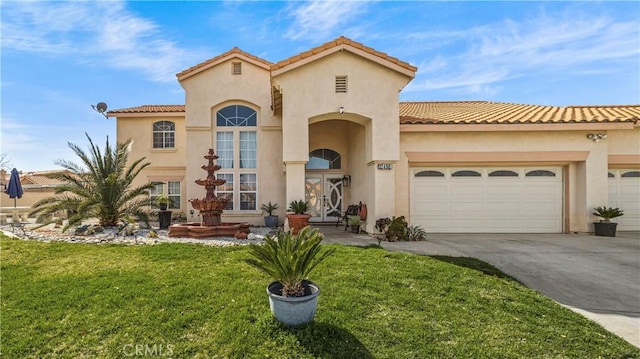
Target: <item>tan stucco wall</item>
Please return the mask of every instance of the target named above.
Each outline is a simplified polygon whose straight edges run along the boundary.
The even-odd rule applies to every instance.
[[[332,54],[319,60],[275,77],[274,81],[283,91],[283,122],[285,161],[306,160],[308,145],[308,119],[323,114],[333,114],[338,119],[347,118],[348,114],[356,114],[373,120],[372,134],[375,145],[367,155],[367,160],[378,159],[397,160],[398,156],[397,142],[399,125],[398,118],[398,92],[408,81],[407,77],[380,65],[361,58],[345,51]],[[335,93],[335,79],[336,75],[346,75],[348,79],[348,93]],[[338,111],[341,106],[345,112],[341,117]]]
[[[271,112],[270,77],[269,71],[238,58],[230,59],[186,79],[181,82],[186,94],[186,130],[189,140],[186,146],[187,157],[186,164],[186,181],[188,185],[186,191],[188,198],[199,198],[204,196],[204,190],[199,186],[191,184],[198,178],[206,177],[206,173],[200,168],[206,161],[203,157],[210,147],[216,149],[215,136],[215,111],[229,105],[240,104],[255,109],[258,114],[257,128],[258,148],[258,195],[256,211],[225,211],[222,220],[231,222],[246,221],[255,225],[264,224],[263,214],[259,209],[262,204],[270,201],[280,204],[278,212],[281,216],[281,221],[286,208],[284,190],[284,180],[282,153],[281,120]],[[232,62],[242,62],[242,75],[233,75],[231,71]]]
[[[28,212],[33,205],[39,201],[45,198],[50,197],[54,195],[55,187],[47,187],[28,185],[23,185],[23,194],[21,198],[16,198],[15,203],[16,207],[29,207],[29,209],[24,209],[23,212],[25,211]],[[4,192],[0,198],[0,207],[5,208],[10,208],[14,207],[14,199],[9,198]]]
[[[587,131],[523,132],[445,132],[423,133],[401,133],[400,152],[466,152],[472,153],[487,152],[491,153],[510,152],[526,152],[525,161],[511,162],[491,161],[489,155],[487,161],[482,162],[475,159],[469,162],[461,161],[454,163],[440,162],[409,163],[405,154],[395,169],[396,187],[395,209],[396,215],[404,215],[410,218],[409,188],[410,184],[410,167],[425,166],[443,167],[459,165],[478,166],[501,166],[553,165],[565,166],[565,186],[567,186],[566,213],[567,232],[591,232],[590,223],[597,219],[591,215],[591,208],[608,203],[607,160],[609,141],[613,138],[622,143],[615,145],[625,149],[632,145],[631,140],[635,137],[625,134],[615,134],[604,141],[594,142],[586,138]],[[587,153],[585,161],[572,161],[561,158],[552,161],[548,160],[541,161],[537,153],[550,151],[561,152],[583,151]]]
[[[389,185],[389,180],[382,180],[380,173],[364,170],[367,164],[376,160],[395,161],[399,159],[399,148],[398,95],[403,86],[409,81],[408,77],[379,64],[362,58],[347,51],[341,51],[274,77],[274,83],[281,88],[283,99],[282,119],[283,127],[283,157],[285,164],[295,166],[301,161],[307,161],[310,148],[309,123],[318,121],[335,119],[351,121],[360,125],[356,131],[362,131],[364,142],[355,143],[362,151],[361,155],[350,156],[350,169],[354,174],[356,169],[367,174],[365,178],[354,178],[353,186],[350,190],[350,201],[372,198],[367,205],[372,218],[376,216],[376,203],[372,191],[375,185]],[[298,178],[297,171],[287,171],[287,201],[304,197],[304,187],[302,181]],[[335,77],[344,75],[348,77],[348,93],[335,93]],[[388,197],[393,204],[393,193],[389,193]],[[361,188],[367,195],[356,193]],[[339,113],[339,107],[344,107],[344,113]]]
[[[640,124],[632,130],[622,131],[608,131],[606,142],[608,148],[609,162],[609,168],[640,168]]]
[[[116,126],[117,138],[120,143],[130,139],[132,140],[131,152],[129,154],[129,160],[133,161],[145,156],[145,162],[151,163],[136,179],[133,185],[140,185],[150,181],[182,181],[180,211],[188,214],[189,207],[187,202],[185,177],[186,171],[185,164],[187,157],[187,133],[185,129],[185,118],[173,116],[160,116],[156,117],[118,117]],[[159,149],[153,147],[153,123],[159,121],[170,121],[175,123],[175,148]]]

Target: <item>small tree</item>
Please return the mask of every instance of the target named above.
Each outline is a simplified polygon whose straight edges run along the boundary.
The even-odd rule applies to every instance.
[[[11,168],[12,167],[10,158],[9,158],[8,154],[4,153],[0,153],[0,170],[3,170],[8,172]]]
[[[54,173],[48,176],[63,182],[55,190],[55,195],[44,199],[35,204],[31,213],[38,216],[38,220],[44,225],[52,223],[51,215],[59,211],[67,211],[72,214],[63,230],[90,218],[98,218],[101,226],[116,226],[120,220],[127,220],[134,218],[148,224],[148,214],[143,208],[148,205],[149,197],[149,190],[155,186],[150,182],[133,188],[132,184],[137,175],[151,163],[143,162],[144,158],[133,161],[128,165],[128,156],[130,141],[117,144],[115,148],[111,146],[107,137],[104,153],[95,145],[89,136],[85,133],[90,145],[90,153],[86,153],[78,146],[71,143],[67,144],[81,160],[82,166],[66,160],[59,160],[55,163],[69,171]]]

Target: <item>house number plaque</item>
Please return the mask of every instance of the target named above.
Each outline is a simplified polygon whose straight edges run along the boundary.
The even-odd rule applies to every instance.
[[[378,164],[377,165],[377,169],[380,170],[392,170],[392,164],[390,163],[380,163]]]

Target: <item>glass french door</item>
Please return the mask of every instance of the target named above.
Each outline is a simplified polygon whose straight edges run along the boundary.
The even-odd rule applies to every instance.
[[[341,174],[307,174],[305,185],[305,199],[310,205],[311,209],[309,213],[312,215],[309,222],[320,222],[335,221],[338,217],[342,215],[343,187]]]

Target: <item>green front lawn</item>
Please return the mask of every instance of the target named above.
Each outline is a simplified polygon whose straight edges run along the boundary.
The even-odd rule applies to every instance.
[[[140,354],[179,358],[243,357],[252,358],[584,358],[640,358],[640,351],[595,324],[514,281],[488,265],[472,259],[436,258],[389,252],[381,249],[338,246],[336,254],[318,266],[312,278],[322,287],[315,323],[292,329],[282,327],[271,315],[265,290],[269,279],[242,261],[250,256],[243,247],[222,248],[177,244],[133,247],[127,246],[29,242],[1,237],[1,358],[82,357],[131,357]]]

